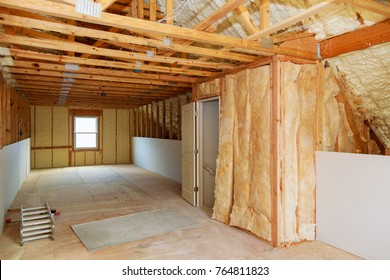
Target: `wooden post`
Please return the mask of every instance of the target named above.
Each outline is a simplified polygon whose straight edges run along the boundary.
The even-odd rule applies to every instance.
[[[178,96],[177,99],[177,110],[178,116],[177,133],[177,140],[181,140],[181,105],[182,107],[181,102],[181,96]]]
[[[165,139],[166,137],[166,100],[163,100],[163,112],[162,133],[162,138]]]
[[[280,245],[279,236],[279,216],[280,194],[280,160],[279,153],[280,119],[280,76],[281,78],[280,72],[281,70],[280,63],[275,55],[271,65],[271,83],[272,87],[271,92],[271,130],[270,128],[271,136],[271,164],[270,168],[271,182],[271,227],[272,245],[277,248]]]
[[[324,78],[325,73],[324,72],[324,67],[320,61],[317,61],[317,69],[316,90],[317,95],[316,106],[316,150],[318,151],[322,151],[323,149],[323,105],[324,87],[325,83]]]
[[[390,148],[386,148],[385,151],[385,155],[390,155]]]

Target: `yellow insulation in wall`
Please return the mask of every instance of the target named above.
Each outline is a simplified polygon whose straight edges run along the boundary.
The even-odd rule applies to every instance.
[[[104,109],[103,112],[103,164],[115,164],[116,162],[117,151],[116,130],[116,109]]]
[[[130,115],[128,110],[120,109],[122,110],[117,110],[117,163],[121,163],[121,164],[130,162],[130,129],[129,125],[130,125],[129,119]]]

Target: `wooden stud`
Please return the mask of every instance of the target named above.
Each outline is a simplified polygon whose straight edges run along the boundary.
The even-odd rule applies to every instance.
[[[154,116],[153,107],[153,103],[149,104],[151,105],[147,105],[150,106],[150,122],[149,127],[150,131],[149,133],[150,138],[153,138],[153,130],[154,132],[153,121]]]
[[[144,1],[142,0],[137,0],[138,6],[137,4],[138,10],[138,18],[140,19],[144,19]]]
[[[325,85],[324,67],[322,63],[319,61],[317,61],[317,68],[316,89],[317,96],[316,103],[316,150],[318,151],[322,151],[323,149],[323,110],[324,106],[323,101]]]
[[[160,138],[161,137],[160,134],[160,106],[160,102],[157,102],[156,105],[157,106],[156,109],[156,138]]]
[[[162,138],[165,139],[166,137],[166,100],[163,100],[162,103],[163,107],[163,111],[162,128]]]
[[[149,104],[147,104],[146,107],[146,114],[145,125],[146,123],[145,129],[146,127],[145,135],[146,137],[150,137],[150,130],[149,126],[150,128],[150,123]]]
[[[280,88],[281,68],[280,63],[275,56],[271,65],[271,83],[272,87],[271,92],[271,130],[270,128],[271,136],[271,164],[270,168],[271,184],[271,232],[272,238],[271,242],[274,247],[278,247],[280,245],[279,234],[279,211],[281,195],[280,190],[281,185],[280,174],[280,158],[279,154],[280,118]]]
[[[174,138],[173,125],[173,103],[171,99],[169,99],[169,139],[173,139]]]
[[[177,140],[181,140],[181,106],[182,108],[181,100],[181,96],[178,96],[177,99],[177,112],[178,116],[177,120],[178,118],[177,129]]]

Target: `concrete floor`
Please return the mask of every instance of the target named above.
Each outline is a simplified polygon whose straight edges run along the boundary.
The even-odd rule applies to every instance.
[[[75,167],[40,170],[33,170],[24,183],[10,208],[39,206],[47,201],[52,209],[60,210],[60,215],[55,217],[55,240],[45,239],[27,242],[23,246],[19,246],[19,222],[6,224],[5,229],[0,239],[0,260],[20,259],[56,260],[103,259],[121,260],[142,259],[194,259],[201,260],[232,259],[303,260],[316,259],[360,259],[355,256],[318,241],[304,243],[276,250],[267,243],[244,232],[211,219],[205,210],[193,207],[181,198],[181,184],[133,165],[118,165],[114,166]],[[70,225],[161,208],[169,208],[195,219],[198,223],[197,227],[173,232],[91,252],[87,251],[72,229]],[[8,213],[7,217],[18,219],[18,213]]]

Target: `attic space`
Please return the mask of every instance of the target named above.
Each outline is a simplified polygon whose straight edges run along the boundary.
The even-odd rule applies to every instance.
[[[390,259],[389,177],[390,159],[390,1],[243,0],[0,0],[0,259],[6,259],[263,259]],[[43,207],[55,227],[34,225],[22,214],[29,208]]]

